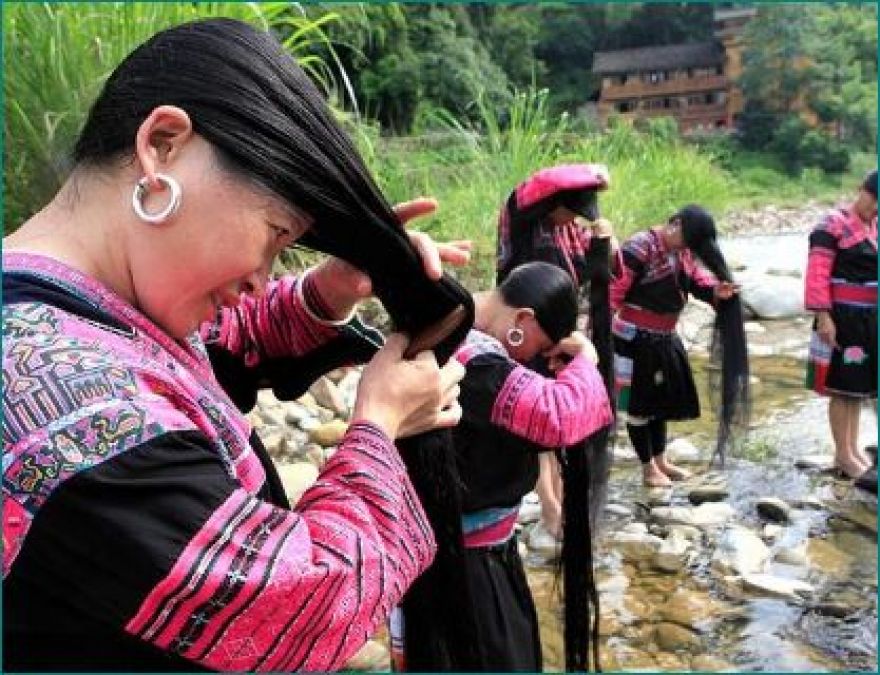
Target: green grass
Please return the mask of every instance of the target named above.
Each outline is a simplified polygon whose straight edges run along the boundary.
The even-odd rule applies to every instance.
[[[325,45],[324,24],[336,18],[331,12],[316,20],[305,18],[296,2],[169,2],[59,3],[3,2],[4,129],[4,228],[8,233],[48,201],[69,174],[69,154],[89,108],[109,73],[130,51],[159,30],[200,18],[219,16],[241,19],[266,30],[271,26],[311,76],[329,91],[334,84],[328,64],[314,56],[309,48],[317,42]]]

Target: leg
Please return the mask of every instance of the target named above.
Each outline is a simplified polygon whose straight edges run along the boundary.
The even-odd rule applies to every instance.
[[[667,433],[667,428],[666,421],[661,419],[656,419],[651,421],[649,426],[652,439],[652,451],[655,464],[659,470],[672,480],[681,480],[689,478],[692,473],[668,461],[665,456]]]
[[[859,429],[862,403],[861,399],[854,398],[848,401],[850,409],[848,413],[849,425],[848,431],[850,452],[860,463],[868,468],[872,466],[872,461],[867,452],[859,447]]]
[[[835,446],[835,463],[838,469],[851,478],[856,478],[869,468],[870,463],[863,464],[858,457],[853,455],[851,443],[851,403],[847,398],[839,396],[832,396],[829,401],[829,421]]]
[[[643,477],[643,485],[650,487],[667,487],[671,485],[670,479],[658,468],[653,457],[651,432],[648,419],[630,416],[627,425],[627,431],[636,453],[642,465]]]
[[[544,452],[539,455],[540,471],[536,487],[536,491],[539,497],[541,505],[542,520],[545,527],[558,541],[562,534],[561,521],[561,492],[557,492],[555,488],[556,481],[559,477],[559,465],[554,455],[549,452]]]

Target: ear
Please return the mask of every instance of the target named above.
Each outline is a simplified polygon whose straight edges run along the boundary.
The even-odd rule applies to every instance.
[[[192,123],[188,114],[179,107],[167,105],[156,107],[139,127],[135,140],[135,152],[136,158],[149,182],[149,188],[158,190],[162,188],[155,175],[162,172],[180,153],[183,147],[193,135]]]
[[[535,312],[530,308],[518,308],[515,313],[515,325],[520,328],[524,325],[528,324],[530,320],[534,320]]]

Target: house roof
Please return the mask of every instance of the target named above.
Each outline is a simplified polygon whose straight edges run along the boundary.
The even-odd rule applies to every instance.
[[[723,48],[716,42],[703,42],[599,52],[594,53],[592,72],[599,74],[610,74],[631,72],[665,70],[688,67],[704,67],[722,65],[724,58]]]

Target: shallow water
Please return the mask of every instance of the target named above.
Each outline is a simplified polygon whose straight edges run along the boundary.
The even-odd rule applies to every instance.
[[[827,420],[827,402],[804,389],[803,349],[809,324],[803,321],[764,322],[767,332],[750,341],[784,346],[772,357],[750,358],[754,377],[752,427],[747,440],[731,453],[723,473],[730,495],[725,501],[736,510],[735,522],[761,535],[765,521],[754,508],[756,498],[776,496],[791,504],[813,499],[811,508],[794,508],[791,521],[769,546],[772,552],[805,545],[806,565],[769,562],[763,572],[812,584],[813,590],[800,600],[769,598],[733,590],[710,564],[715,534],[704,532],[699,552],[681,572],[669,574],[623,561],[619,553],[601,541],[595,556],[602,600],[602,665],[605,670],[649,671],[666,670],[798,672],[838,670],[877,671],[877,524],[876,499],[821,471],[795,469],[794,458],[810,455],[831,455],[833,446]],[[558,671],[564,668],[558,595],[552,565],[530,564],[528,571],[540,617],[546,671]],[[729,257],[748,256],[750,265],[788,269],[803,267],[806,250],[804,235],[780,235],[723,243]],[[617,461],[612,474],[609,501],[633,508],[634,516],[609,517],[605,532],[614,531],[635,520],[643,521],[646,510],[636,505],[656,498],[640,486],[640,470],[634,461]],[[701,420],[670,424],[670,438],[685,436],[700,449],[701,460],[689,468],[705,472],[716,430],[703,359],[696,357],[692,361],[704,410]],[[863,444],[877,442],[877,414],[867,407],[862,414],[859,437]],[[671,494],[670,505],[688,505],[686,489],[677,487]],[[684,634],[668,624],[689,626]],[[669,614],[678,605],[687,611]]]

